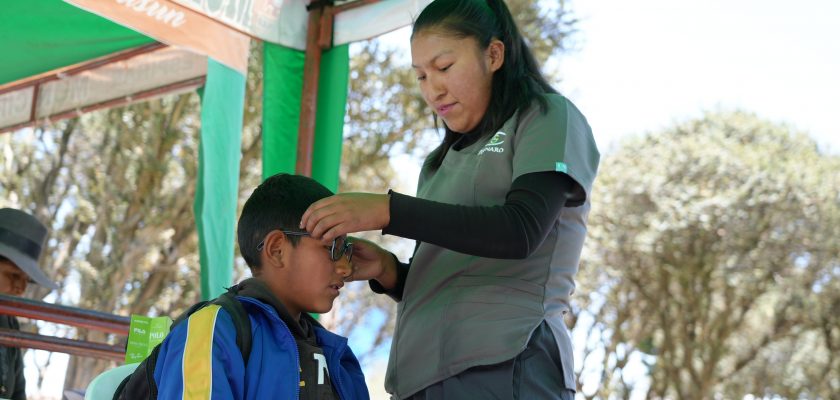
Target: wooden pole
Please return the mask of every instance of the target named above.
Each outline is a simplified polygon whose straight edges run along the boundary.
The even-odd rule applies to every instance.
[[[313,156],[315,125],[317,109],[317,98],[322,50],[319,44],[321,29],[322,16],[324,12],[324,6],[319,6],[310,10],[307,31],[304,71],[298,138],[296,165],[296,174],[311,177]]]
[[[301,103],[296,164],[296,174],[312,177],[312,168],[318,92],[322,51],[332,47],[332,41],[334,17],[337,13],[359,7],[376,3],[382,0],[359,0],[334,7],[329,0],[316,0],[311,3],[316,5],[309,10],[305,56],[304,73]]]

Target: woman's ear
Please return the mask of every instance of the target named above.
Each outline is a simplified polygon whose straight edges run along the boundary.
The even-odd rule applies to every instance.
[[[502,67],[504,63],[505,53],[505,46],[503,42],[497,39],[492,39],[486,50],[486,56],[488,60],[489,71],[494,72],[498,70]]]

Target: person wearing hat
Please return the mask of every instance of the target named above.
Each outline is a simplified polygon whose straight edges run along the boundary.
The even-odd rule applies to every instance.
[[[4,208],[0,210],[0,293],[7,295],[22,296],[29,283],[35,283],[50,289],[57,289],[57,285],[48,278],[38,266],[38,260],[46,240],[47,228],[33,216],[17,209]],[[0,346],[0,398],[7,398],[13,400],[26,399],[21,348]],[[0,315],[0,328],[19,330],[19,322],[15,316],[7,315]]]

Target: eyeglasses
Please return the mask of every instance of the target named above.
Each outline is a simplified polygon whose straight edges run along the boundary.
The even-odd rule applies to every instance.
[[[352,260],[353,246],[350,241],[343,237],[338,237],[333,240],[330,249],[330,259],[333,261],[339,261],[342,255],[346,256],[348,262]],[[287,235],[298,236],[312,236],[307,232],[292,231],[282,230],[280,231]],[[262,251],[265,244],[262,240],[257,247],[257,251]]]

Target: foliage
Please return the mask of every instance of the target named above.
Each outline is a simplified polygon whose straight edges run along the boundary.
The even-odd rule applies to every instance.
[[[626,397],[635,389],[647,392],[646,398],[740,398],[747,394],[793,398],[831,398],[840,392],[840,321],[835,310],[840,300],[840,201],[840,158],[819,153],[812,139],[745,112],[711,113],[662,132],[625,142],[616,153],[605,157],[592,197],[593,209],[589,219],[590,233],[579,278],[581,292],[575,319],[587,338],[581,377],[600,376],[595,388],[579,382],[587,398]]]
[[[187,176],[195,176],[197,125],[184,116],[196,107],[195,95],[182,95],[89,115],[60,124],[57,128],[42,128],[3,137],[11,157],[5,158],[3,198],[20,198],[8,205],[34,211],[42,221],[51,221],[50,243],[41,265],[62,284],[58,293],[59,303],[125,315],[132,313],[146,314],[154,305],[167,312],[172,304],[195,296],[197,263],[195,231],[191,214],[194,185],[185,184]],[[71,362],[85,363],[85,368],[71,368],[68,381],[88,382],[92,377],[87,372],[101,370],[103,362],[90,359],[75,359]],[[100,342],[116,340],[101,333],[78,330],[76,337]]]

